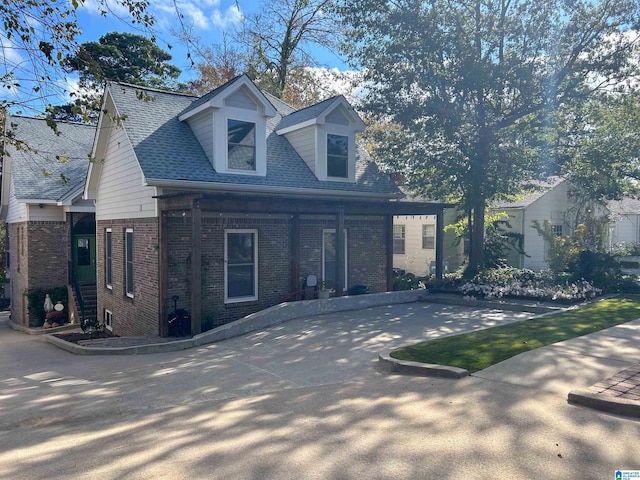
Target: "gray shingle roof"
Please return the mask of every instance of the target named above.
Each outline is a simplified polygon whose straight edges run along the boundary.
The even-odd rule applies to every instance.
[[[9,128],[15,132],[16,139],[24,141],[30,149],[26,151],[11,149],[10,153],[11,165],[11,174],[17,199],[59,200],[84,185],[89,165],[89,159],[95,134],[95,126],[61,122],[57,122],[58,135],[49,127],[44,119],[11,116],[7,120]]]
[[[216,172],[188,124],[178,120],[178,115],[200,100],[185,95],[150,90],[144,91],[153,101],[144,101],[138,93],[142,88],[121,84],[111,84],[109,87],[119,114],[126,116],[123,125],[130,139],[144,175],[148,179],[209,182],[213,184],[244,185],[310,189],[316,191],[337,191],[367,193],[375,195],[394,195],[400,192],[386,175],[382,174],[364,151],[359,150],[357,157],[356,174],[356,183],[319,181],[284,136],[277,135],[274,131],[284,115],[292,113],[291,107],[267,94],[267,99],[276,107],[277,115],[267,120],[267,177],[251,175],[228,174]]]
[[[544,181],[534,182],[534,188],[530,191],[526,193],[520,198],[518,200],[497,202],[493,207],[496,208],[525,208],[527,207],[536,201],[549,191],[556,187],[566,180],[566,178],[558,176],[553,176]]]
[[[626,197],[621,200],[617,201],[609,201],[607,205],[611,213],[619,215],[636,215],[640,214],[640,199],[636,199],[628,197]]]
[[[316,118],[324,112],[329,106],[332,103],[339,97],[335,97],[335,96],[311,106],[305,108],[297,111],[294,111],[288,114],[284,113],[283,117],[277,126],[278,130],[286,128]]]

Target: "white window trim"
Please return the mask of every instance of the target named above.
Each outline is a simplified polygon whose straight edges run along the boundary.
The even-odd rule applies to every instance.
[[[356,152],[357,147],[355,139],[355,133],[350,127],[332,124],[316,125],[316,175],[319,180],[324,181],[338,182],[355,183],[355,174]],[[327,144],[328,140],[327,135],[336,135],[348,137],[348,154],[347,177],[329,177],[327,174]]]
[[[250,110],[229,106],[225,106],[213,114],[213,131],[214,135],[213,160],[213,165],[216,171],[223,172],[235,175],[266,176],[267,171],[266,132],[266,118],[257,111]],[[255,170],[228,169],[228,120],[232,120],[248,122],[255,124],[255,149],[256,161]]]
[[[128,259],[127,243],[126,239],[128,234],[131,233],[132,237],[132,246],[133,244],[133,236],[134,228],[125,228],[125,251],[124,266],[125,280],[124,285],[126,296],[130,298],[134,298],[134,292],[127,291],[128,278],[127,275],[127,257]],[[133,252],[132,253],[132,271],[131,273],[133,278],[133,269],[134,265]],[[132,277],[132,291],[135,287]]]
[[[348,239],[347,231],[345,228],[344,233],[344,281],[343,292],[348,290]],[[325,272],[325,233],[336,233],[336,229],[323,229],[322,232],[322,280],[324,281],[326,277]]]
[[[107,330],[112,331],[113,329],[112,323],[113,317],[113,313],[109,310],[105,309],[104,312],[104,316],[103,321],[104,325]],[[109,322],[107,322],[107,318],[109,318]]]
[[[230,173],[253,175],[258,175],[258,142],[260,141],[258,137],[258,124],[255,120],[251,120],[244,118],[236,118],[236,116],[225,116],[225,130],[226,142],[225,159],[226,171]],[[244,169],[236,169],[229,167],[228,148],[229,140],[228,124],[229,120],[253,124],[254,128],[254,170]]]
[[[258,229],[225,229],[224,232],[224,303],[227,304],[247,302],[258,300],[258,249]],[[236,234],[238,233],[252,233],[254,236],[254,290],[255,294],[253,296],[228,298],[228,234]]]
[[[105,243],[104,247],[105,251],[105,285],[107,289],[113,290],[113,233],[111,228],[107,228],[105,231]],[[111,252],[111,270],[110,275],[111,283],[108,283],[106,278],[107,266],[107,243],[106,241],[107,237],[107,233],[111,233],[111,246],[110,244]]]
[[[435,248],[435,244],[436,232],[435,225],[431,224],[422,224],[422,249],[425,250],[434,250]],[[433,240],[433,247],[425,247],[424,245],[426,237],[427,238],[432,238]],[[427,236],[425,234],[426,227],[433,227],[433,235]]]
[[[406,224],[397,224],[392,226],[394,227],[392,232],[393,236],[393,241],[394,245],[393,252],[394,255],[406,255]],[[403,242],[403,252],[401,253],[396,253],[395,250],[395,241],[397,240],[402,240]],[[395,227],[402,227],[402,238],[396,238],[395,235]]]
[[[340,134],[329,132],[327,132],[325,138],[326,138],[327,146],[326,161],[327,179],[332,180],[340,180],[344,181],[349,179],[349,168],[351,156],[350,154],[353,147],[349,135]],[[347,144],[346,167],[346,177],[340,177],[330,176],[328,172],[329,155],[328,148],[328,137],[331,135],[337,137],[343,137],[347,139]]]

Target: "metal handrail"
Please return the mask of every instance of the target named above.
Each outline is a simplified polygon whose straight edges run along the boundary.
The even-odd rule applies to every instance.
[[[73,266],[73,261],[68,261],[69,265],[68,269],[69,275],[69,282],[72,286],[72,287],[77,299],[80,312],[80,321],[81,325],[85,319],[84,312],[84,302],[79,284],[78,284]]]

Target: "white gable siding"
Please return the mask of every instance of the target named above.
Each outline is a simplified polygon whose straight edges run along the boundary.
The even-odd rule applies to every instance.
[[[619,220],[611,227],[610,235],[610,248],[615,248],[618,246],[627,246],[637,244],[639,241],[639,230],[640,215],[630,214],[621,216]]]
[[[213,163],[213,143],[214,135],[213,116],[210,111],[205,111],[191,118],[187,121],[190,127],[209,159]]]
[[[315,163],[316,149],[316,130],[315,126],[311,126],[285,134],[286,138],[309,167],[312,172],[316,173]]]
[[[14,223],[27,221],[27,207],[25,203],[19,202],[15,197],[15,191],[13,181],[11,178],[10,190],[7,214],[6,223]]]
[[[347,117],[342,113],[341,108],[337,108],[329,113],[326,117],[326,122],[339,125],[349,126],[349,121]]]
[[[63,206],[49,205],[44,205],[41,209],[39,205],[31,204],[28,207],[28,217],[29,221],[65,221],[66,216],[64,210]]]
[[[153,187],[142,186],[142,174],[127,136],[123,128],[112,128],[109,138],[104,162],[98,186],[96,205],[96,220],[144,218],[157,216],[156,201],[152,198],[155,192]]]
[[[225,105],[227,106],[245,109],[250,110],[257,111],[257,106],[254,100],[242,90],[239,90],[228,96],[225,100]]]
[[[436,221],[435,216],[394,216],[394,225],[405,225],[405,254],[393,254],[393,264],[394,268],[402,269],[417,276],[425,276],[429,274],[430,263],[435,260],[435,249],[422,249],[422,225],[435,225]]]
[[[545,241],[532,226],[532,221],[536,220],[542,224],[546,219],[552,224],[564,224],[565,216],[568,206],[568,187],[567,182],[563,182],[556,187],[546,193],[526,208],[524,216],[524,233],[525,237],[524,248],[527,255],[524,259],[524,267],[534,270],[540,270],[548,268],[545,258]]]

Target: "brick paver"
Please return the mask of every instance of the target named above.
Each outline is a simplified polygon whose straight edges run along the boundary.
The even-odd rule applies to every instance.
[[[627,368],[608,378],[591,386],[588,390],[593,393],[629,400],[640,401],[640,363],[631,367]]]

